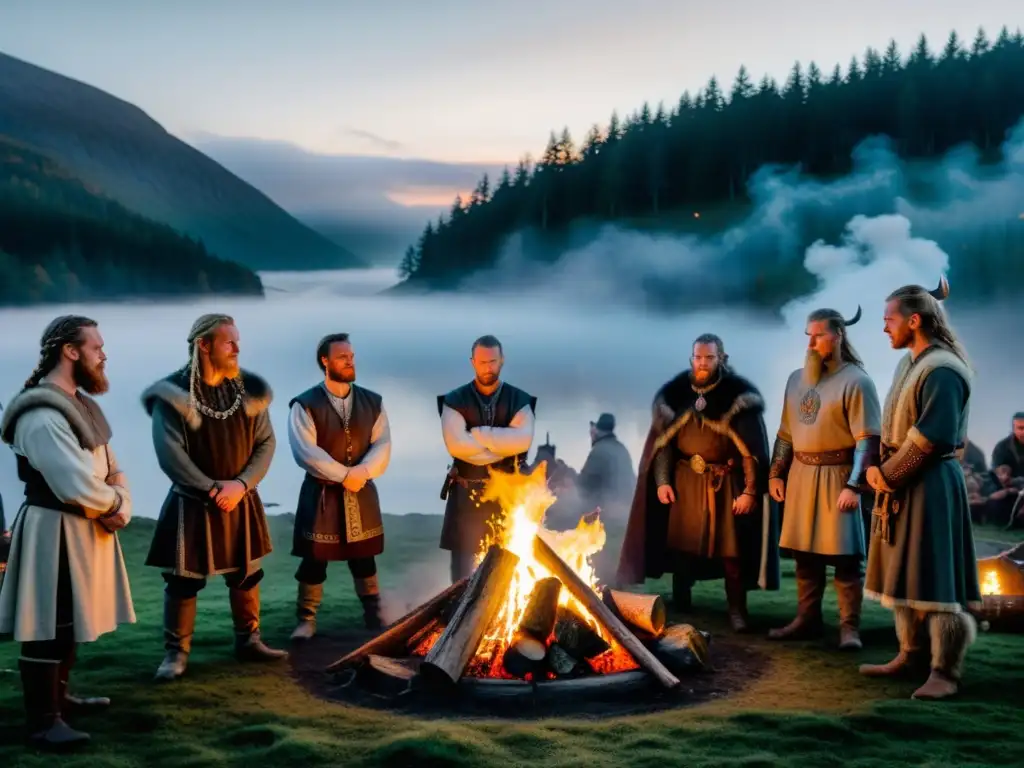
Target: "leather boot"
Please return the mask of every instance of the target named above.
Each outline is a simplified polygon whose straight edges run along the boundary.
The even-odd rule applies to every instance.
[[[802,640],[815,639],[823,635],[822,601],[825,585],[824,568],[797,560],[796,569],[797,595],[798,603],[797,615],[787,626],[770,630],[767,638],[774,640]]]
[[[197,598],[178,598],[170,596],[165,591],[164,604],[164,637],[166,654],[155,675],[157,681],[171,681],[183,675],[186,670],[196,618]]]
[[[743,633],[748,631],[747,596],[747,591],[743,582],[738,562],[732,563],[727,562],[725,566],[726,570],[725,579],[725,586],[730,624],[734,632]]]
[[[68,683],[71,671],[77,658],[77,651],[76,644],[72,642],[70,648],[61,664],[59,670],[59,691],[63,714],[67,714],[74,709],[101,708],[110,706],[110,699],[106,697],[89,697],[75,696],[68,692]]]
[[[380,600],[378,580],[376,574],[369,577],[354,579],[355,590],[363,606],[364,618],[364,624],[369,629],[379,629],[383,627],[380,609]]]
[[[860,674],[870,677],[900,677],[920,671],[923,665],[919,638],[921,625],[919,616],[912,608],[896,607],[893,612],[895,630],[901,648],[892,660],[883,664],[864,664],[859,667]]]
[[[308,584],[300,582],[298,586],[297,609],[298,624],[291,636],[291,640],[296,641],[307,640],[313,637],[316,631],[316,617],[318,609],[322,600],[323,584]]]
[[[692,610],[692,583],[686,574],[676,572],[672,574],[672,588],[673,592],[672,605],[675,610],[682,612],[688,612]]]
[[[60,664],[56,662],[21,658],[19,664],[27,723],[27,734],[31,744],[42,749],[56,750],[83,745],[91,740],[89,734],[72,729],[61,717],[60,680]]]
[[[931,672],[927,681],[911,695],[913,699],[939,700],[951,697],[957,693],[966,653],[977,637],[977,627],[974,617],[967,613],[933,613],[928,616],[928,626],[931,639]]]
[[[249,590],[229,589],[229,597],[235,632],[235,655],[241,661],[276,661],[288,657],[287,651],[273,649],[262,642],[259,627],[260,592],[258,584]]]
[[[834,581],[839,606],[840,618],[840,629],[839,650],[861,650],[863,646],[859,633],[860,620],[863,597],[863,584],[860,578],[841,578],[837,576]]]

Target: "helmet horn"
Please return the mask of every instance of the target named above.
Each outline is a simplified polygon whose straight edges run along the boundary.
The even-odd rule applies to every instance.
[[[852,318],[843,321],[844,326],[848,327],[853,325],[857,323],[861,319],[862,313],[862,309],[859,304],[857,310]]]
[[[947,279],[944,275],[940,276],[939,283],[936,289],[929,291],[929,294],[937,300],[942,301],[948,297],[949,293],[949,284]]]

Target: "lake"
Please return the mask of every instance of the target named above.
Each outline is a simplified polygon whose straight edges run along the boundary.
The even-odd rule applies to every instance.
[[[280,273],[264,275],[266,299],[214,299],[185,303],[105,304],[0,310],[0,401],[7,403],[36,364],[40,332],[54,316],[74,311],[98,319],[106,344],[111,391],[100,400],[114,431],[113,446],[130,480],[137,516],[156,517],[168,486],[152,451],[149,423],[138,398],[148,385],[186,362],[188,329],[199,314],[218,310],[234,316],[241,333],[241,365],[267,378],[276,393],[271,412],[279,443],[274,463],[260,490],[265,502],[281,505],[271,512],[292,511],[302,477],[286,443],[287,400],[322,378],[314,357],[317,340],[327,332],[350,332],[356,352],[358,383],[381,393],[392,423],[393,451],[390,469],[378,483],[384,511],[395,514],[444,512],[439,493],[448,459],[440,433],[435,397],[471,379],[470,346],[475,337],[491,332],[505,344],[504,379],[538,396],[536,446],[549,434],[561,457],[578,470],[589,451],[588,424],[604,410],[616,415],[619,435],[637,460],[648,425],[650,401],[657,387],[688,365],[689,343],[700,333],[711,331],[723,336],[734,367],[759,385],[768,403],[768,434],[775,435],[787,373],[802,363],[805,343],[802,321],[769,323],[732,310],[666,318],[611,304],[564,300],[547,293],[543,298],[462,296],[397,297],[376,295],[395,280],[391,269],[336,273]],[[1011,413],[1024,407],[1020,394],[1024,363],[1006,353],[1006,334],[992,334],[992,322],[1009,329],[1013,308],[952,317],[980,373],[972,413],[972,438],[989,454],[995,441],[1008,433]],[[882,299],[895,285],[873,286],[863,294],[848,287],[815,298],[852,315],[858,301],[864,305],[864,320],[850,334],[884,398],[899,354],[890,349],[881,327]],[[0,488],[11,520],[22,495],[10,450],[0,451]]]

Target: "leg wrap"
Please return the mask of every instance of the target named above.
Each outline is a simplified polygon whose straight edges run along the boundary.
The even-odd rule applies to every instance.
[[[931,668],[955,681],[960,679],[967,650],[977,637],[977,626],[974,617],[965,612],[956,613],[939,612],[928,615],[928,627],[931,638]]]

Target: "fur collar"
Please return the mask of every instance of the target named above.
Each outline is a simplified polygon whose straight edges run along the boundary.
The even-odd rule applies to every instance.
[[[110,442],[111,430],[99,406],[92,398],[80,393],[84,406],[77,405],[73,399],[64,392],[49,384],[43,383],[35,387],[21,392],[9,403],[0,422],[0,439],[9,444],[13,444],[17,420],[28,411],[38,408],[50,408],[59,412],[67,421],[83,449],[91,451]],[[83,412],[84,408],[91,411],[93,418],[91,422]]]
[[[141,397],[143,408],[151,417],[156,400],[163,401],[181,416],[191,430],[198,430],[202,423],[202,414],[192,408],[189,399],[187,373],[178,371],[163,379],[158,381],[145,390]],[[256,374],[242,369],[241,374],[246,393],[243,402],[243,407],[247,416],[253,418],[267,409],[272,402],[273,392],[267,381]]]
[[[744,409],[764,409],[763,400],[757,388],[746,379],[731,372],[724,372],[718,384],[704,394],[706,405],[701,414],[704,419],[718,421],[729,415]],[[699,395],[691,388],[690,371],[686,370],[661,387],[656,396],[654,404],[666,406],[674,418],[693,410]]]
[[[680,429],[693,418],[699,418],[704,425],[721,434],[732,434],[731,420],[742,411],[763,412],[764,402],[758,390],[747,380],[733,373],[724,373],[716,387],[704,393],[706,404],[703,410],[698,412],[695,407],[699,395],[690,387],[689,369],[667,383],[655,396],[653,424],[657,435],[653,446],[655,453],[669,443]]]

